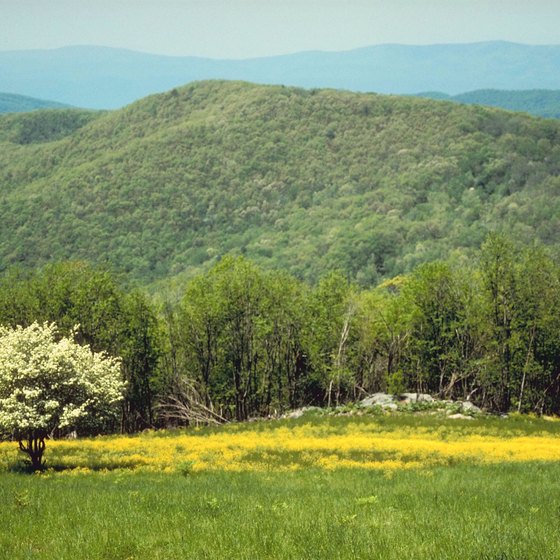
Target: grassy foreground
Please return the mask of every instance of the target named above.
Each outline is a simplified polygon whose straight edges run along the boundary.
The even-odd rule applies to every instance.
[[[38,476],[11,473],[13,443],[0,445],[0,558],[93,559],[265,559],[377,558],[382,559],[560,559],[560,423],[518,418],[457,421],[411,415],[395,417],[304,418],[297,421],[267,422],[179,433],[148,434],[130,438],[103,438],[73,442],[50,442],[46,452],[53,471]],[[170,446],[176,465],[168,465]]]

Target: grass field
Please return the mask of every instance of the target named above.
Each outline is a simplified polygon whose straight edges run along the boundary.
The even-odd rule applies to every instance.
[[[17,455],[13,443],[0,444],[0,558],[93,559],[320,559],[325,558],[402,559],[560,559],[560,422],[517,417],[456,421],[431,416],[399,415],[372,417],[306,417],[293,421],[262,422],[183,432],[154,432],[130,438],[117,437],[47,443],[47,459],[52,470],[34,475],[16,473]]]

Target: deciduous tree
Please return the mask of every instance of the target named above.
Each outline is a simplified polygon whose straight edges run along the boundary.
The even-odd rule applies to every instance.
[[[56,430],[73,430],[85,426],[96,428],[103,419],[118,413],[117,403],[121,400],[124,387],[121,374],[120,361],[105,354],[92,352],[89,347],[79,345],[71,338],[59,336],[56,325],[34,323],[28,327],[0,327],[0,434],[18,441],[20,450],[27,455],[34,470],[42,468],[46,439]]]

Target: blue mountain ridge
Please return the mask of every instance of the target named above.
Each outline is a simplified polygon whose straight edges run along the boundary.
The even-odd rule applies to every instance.
[[[239,60],[224,60],[195,57],[172,57],[98,46],[75,46],[56,49],[0,52],[0,91],[47,99],[85,108],[107,109],[120,107],[147,95],[167,90],[193,81],[211,79],[241,80],[264,84],[280,84],[310,88],[328,88],[398,94],[412,94],[423,91],[439,91],[450,95],[481,89],[525,90],[530,89],[560,89],[560,45],[536,46],[495,41],[482,43],[415,46],[392,44],[373,46],[342,52],[313,51],[270,57]]]

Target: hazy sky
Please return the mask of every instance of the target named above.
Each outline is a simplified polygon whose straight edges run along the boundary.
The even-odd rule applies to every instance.
[[[560,44],[560,0],[241,0],[0,0],[0,50],[48,48],[80,44],[113,46],[169,55],[193,55],[222,58],[242,58],[295,52],[305,50],[341,50],[382,43],[425,44],[455,42],[470,42],[499,39],[530,44]]]

